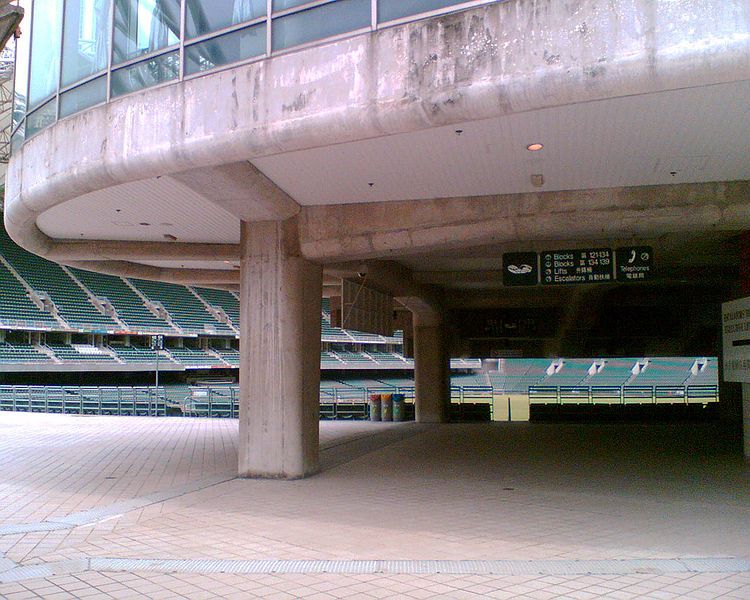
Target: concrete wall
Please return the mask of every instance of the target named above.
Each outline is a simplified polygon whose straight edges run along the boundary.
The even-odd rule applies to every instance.
[[[95,242],[54,243],[36,227],[36,217],[49,208],[89,192],[140,179],[246,161],[261,156],[487,118],[579,102],[750,78],[750,9],[746,1],[582,0],[573,3],[554,0],[513,0],[362,35],[135,94],[65,119],[29,140],[11,162],[7,188],[5,221],[10,235],[28,250],[58,259],[99,258],[127,267],[121,259],[131,253],[159,256],[196,253],[177,243],[146,246],[133,241],[107,245]]]

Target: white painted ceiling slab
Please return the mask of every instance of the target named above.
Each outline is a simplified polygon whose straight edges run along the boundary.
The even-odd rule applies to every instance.
[[[238,243],[240,236],[240,222],[237,218],[174,179],[165,176],[125,184],[84,195],[48,210],[37,219],[37,225],[46,234],[53,238],[72,239],[94,239],[156,241],[169,241],[163,236],[170,235],[176,237],[178,241],[198,243]]]
[[[311,205],[517,193],[536,191],[530,180],[531,174],[542,173],[546,184],[540,189],[547,191],[750,179],[750,81],[577,104],[451,126],[254,159],[253,163],[302,205]],[[545,148],[535,154],[526,150],[527,144],[541,141]]]

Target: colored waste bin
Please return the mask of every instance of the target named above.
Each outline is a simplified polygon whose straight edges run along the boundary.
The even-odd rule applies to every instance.
[[[371,394],[369,398],[369,413],[370,421],[381,421],[381,394]]]
[[[393,421],[393,415],[392,394],[381,394],[381,415],[382,421]]]
[[[392,416],[394,422],[401,422],[405,420],[405,398],[403,394],[398,393],[392,395]]]

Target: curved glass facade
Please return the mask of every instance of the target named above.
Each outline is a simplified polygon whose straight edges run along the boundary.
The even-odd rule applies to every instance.
[[[26,10],[22,38],[18,41],[12,148],[17,148],[30,136],[60,119],[120,96],[158,85],[196,76],[212,70],[252,61],[321,41],[368,31],[414,19],[489,3],[494,0],[16,0]]]

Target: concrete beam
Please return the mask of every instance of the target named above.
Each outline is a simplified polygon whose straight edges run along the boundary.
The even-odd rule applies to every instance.
[[[343,277],[363,278],[363,283],[380,291],[391,295],[400,303],[414,313],[419,315],[424,322],[436,323],[440,322],[443,310],[439,292],[430,286],[417,283],[410,269],[394,261],[372,260],[360,263],[351,263],[329,266],[325,271]]]
[[[657,238],[666,233],[703,233],[715,230],[724,231],[745,230],[750,209],[750,181],[726,182],[516,194],[477,197],[305,207],[301,214],[301,248],[307,258],[321,261],[362,260],[492,244],[564,240]]]
[[[198,244],[179,242],[96,241],[61,241],[47,238],[45,258],[59,262],[70,260],[98,262],[96,261],[144,261],[148,260],[203,261],[239,260],[239,244]]]
[[[166,268],[123,261],[74,261],[66,260],[60,262],[71,267],[118,276],[130,277],[186,285],[204,285],[208,287],[227,286],[233,289],[240,284],[240,272],[233,270],[190,269],[174,268]]]
[[[243,221],[285,220],[294,216],[299,212],[300,206],[286,193],[248,161],[184,171],[170,176]]]

